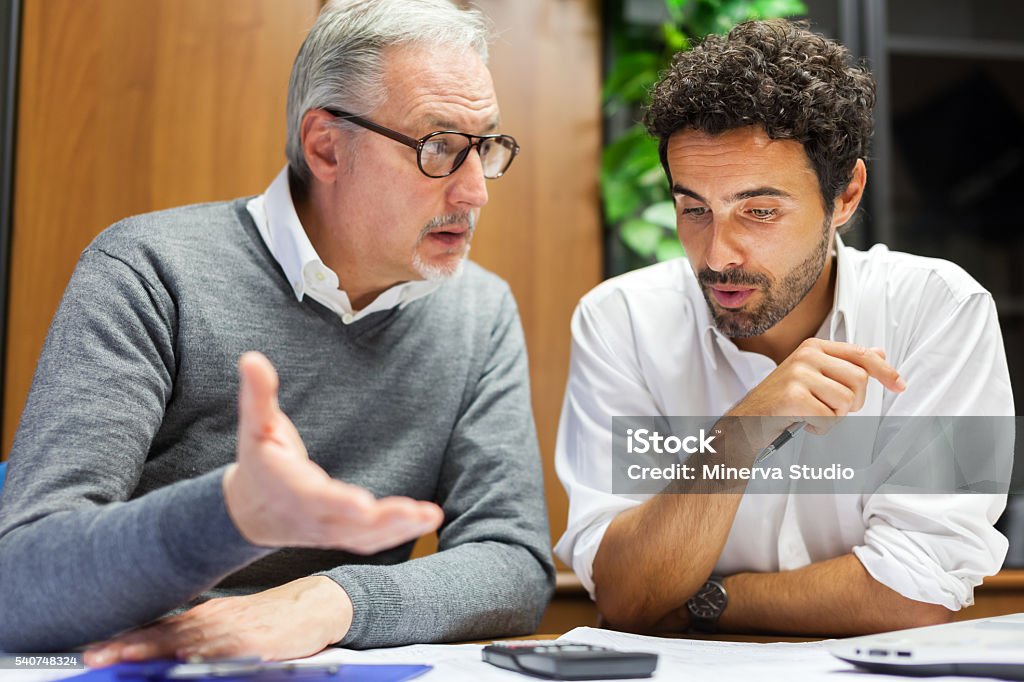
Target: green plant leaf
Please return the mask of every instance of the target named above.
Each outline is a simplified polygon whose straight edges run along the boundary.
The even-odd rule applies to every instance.
[[[684,21],[687,5],[690,4],[691,0],[665,0],[665,5],[673,22],[676,24],[680,24]]]
[[[618,99],[628,102],[637,102],[642,100],[650,86],[656,82],[661,64],[657,53],[645,52],[631,52],[618,56],[615,60],[605,81],[603,89],[603,99],[606,103],[613,99]]]
[[[716,18],[720,10],[720,4],[719,0],[698,0],[697,4],[689,19],[685,28],[688,35],[694,38],[701,38],[710,33],[714,32],[714,26]]]
[[[661,168],[657,141],[647,135],[642,126],[637,125],[629,129],[626,133],[603,150],[601,164],[602,179],[607,181],[612,179],[639,187],[663,182],[663,174]]]
[[[647,207],[642,214],[643,219],[673,232],[676,230],[676,212],[674,203],[671,201],[661,201]]]
[[[637,141],[630,150],[623,162],[622,169],[624,173],[635,178],[639,177],[653,170],[661,168],[660,158],[657,143],[651,138],[646,137]]]
[[[659,242],[655,251],[655,256],[658,261],[661,262],[685,256],[685,251],[677,238],[674,236],[664,236]]]
[[[642,126],[634,125],[623,134],[605,147],[602,152],[602,172],[615,172],[625,163],[630,154],[638,144],[642,144],[643,139],[648,137]]]
[[[667,22],[662,24],[663,41],[667,52],[672,55],[681,51],[686,51],[690,49],[690,42],[684,32],[679,29],[676,25]]]
[[[635,213],[641,205],[642,198],[630,182],[624,182],[622,178],[613,176],[609,177],[605,176],[601,180],[601,192],[606,220],[610,223],[614,224]]]
[[[620,238],[631,250],[644,257],[654,256],[664,233],[662,228],[639,218],[633,218],[623,223],[619,229]]]
[[[757,13],[757,18],[767,19],[794,16],[807,14],[807,6],[800,0],[755,0],[752,4],[754,9]]]
[[[668,189],[667,178],[660,164],[636,178],[636,184],[640,187],[653,189],[657,188],[658,192],[658,200],[663,200],[667,195]]]
[[[711,28],[714,33],[723,34],[727,33],[737,24],[752,18],[757,18],[757,11],[750,0],[723,0],[720,4],[711,23]]]

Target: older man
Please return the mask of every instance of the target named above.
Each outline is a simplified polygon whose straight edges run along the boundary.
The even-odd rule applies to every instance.
[[[853,218],[866,185],[866,148],[871,134],[874,83],[865,69],[851,64],[845,48],[794,23],[749,22],[678,57],[654,90],[646,124],[658,140],[677,209],[678,234],[688,256],[607,281],[583,299],[573,319],[573,354],[556,455],[558,472],[570,495],[569,527],[555,551],[577,571],[608,621],[621,627],[650,630],[704,629],[849,634],[942,622],[972,601],[972,588],[999,568],[1008,543],[992,526],[1005,503],[1005,495],[899,494],[864,487],[855,494],[746,494],[704,482],[675,484],[664,494],[639,497],[613,491],[613,416],[721,415],[726,449],[691,456],[689,466],[726,458],[753,470],[758,453],[797,419],[820,435],[847,414],[917,418],[930,415],[1014,415],[1008,372],[992,296],[954,264],[892,252],[879,245],[865,253],[843,245],[835,234]],[[868,454],[893,438],[876,420],[857,435]],[[776,429],[753,434],[737,448],[736,419],[746,427],[775,423]],[[795,457],[815,437],[802,435],[775,458]]]
[[[51,328],[15,442],[0,518],[0,650],[59,650],[124,634],[90,650],[91,664],[159,657],[259,655],[277,659],[311,654],[332,643],[364,647],[528,633],[535,627],[550,595],[553,578],[521,327],[511,293],[501,280],[465,260],[490,179],[501,177],[519,151],[514,138],[499,133],[499,111],[486,63],[488,30],[484,17],[443,0],[343,0],[325,8],[298,53],[289,86],[287,166],[260,197],[172,210],[128,219],[108,229],[83,253]],[[410,561],[411,539],[440,526],[438,554]],[[236,365],[243,375],[237,402]]]

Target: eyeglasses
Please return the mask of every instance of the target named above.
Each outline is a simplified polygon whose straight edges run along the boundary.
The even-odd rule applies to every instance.
[[[520,149],[515,139],[508,135],[499,134],[489,135],[475,135],[453,131],[436,131],[418,139],[413,138],[375,123],[364,118],[342,111],[325,107],[323,110],[335,117],[344,119],[364,128],[389,138],[416,150],[418,167],[423,174],[432,178],[443,178],[451,175],[463,164],[472,149],[476,147],[479,153],[485,179],[495,179],[501,177],[507,170]]]

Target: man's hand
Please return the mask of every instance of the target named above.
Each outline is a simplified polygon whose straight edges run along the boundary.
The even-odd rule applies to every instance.
[[[158,658],[176,658],[182,660],[197,657],[212,659],[245,656],[258,656],[265,660],[282,660],[312,655],[343,638],[352,622],[352,604],[346,592],[332,580],[321,575],[297,580],[269,590],[251,595],[210,600],[184,613],[163,619],[152,625],[131,631],[88,650],[85,655],[86,664],[93,667],[107,666],[122,661],[135,661]]]
[[[435,504],[398,497],[376,499],[366,490],[331,478],[326,472],[310,460],[296,428],[277,405],[278,378],[269,361],[258,352],[243,354],[239,364],[241,378],[237,461],[226,470],[223,485],[226,505],[231,518],[243,536],[254,544],[271,547],[311,547],[334,548],[368,555],[405,542],[438,528],[443,518],[443,512]]]
[[[897,370],[887,363],[884,351],[852,344],[811,338],[806,340],[770,374],[728,413],[728,417],[755,416],[788,418],[780,429],[788,425],[795,418],[807,421],[809,432],[822,434],[828,431],[836,419],[861,409],[864,404],[868,380],[873,377],[891,391],[902,392],[906,387]]]

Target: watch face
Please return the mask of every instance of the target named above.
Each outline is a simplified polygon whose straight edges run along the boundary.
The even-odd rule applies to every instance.
[[[698,618],[710,620],[714,620],[718,618],[725,607],[727,602],[726,594],[717,584],[708,582],[700,590],[687,604],[689,611]]]

